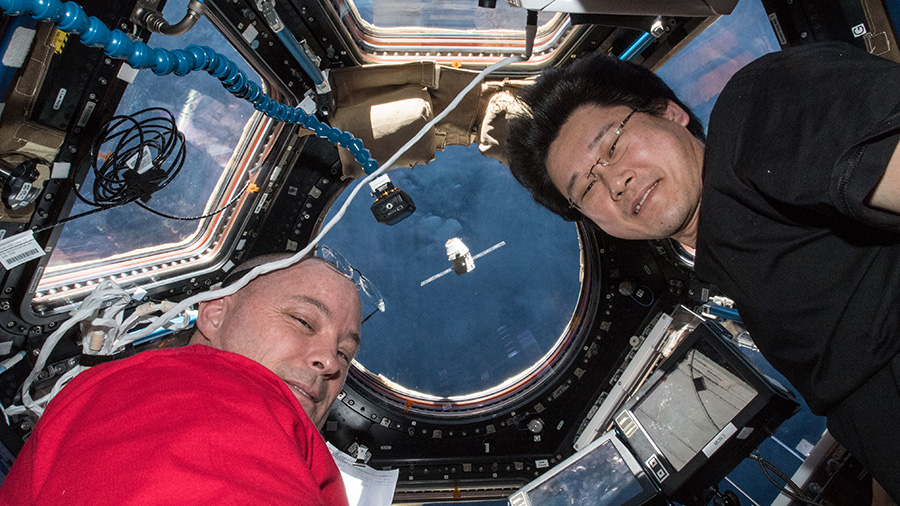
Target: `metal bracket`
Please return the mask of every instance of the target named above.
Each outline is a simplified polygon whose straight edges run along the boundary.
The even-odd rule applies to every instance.
[[[137,0],[135,7],[129,18],[131,22],[138,26],[143,26],[143,19],[148,11],[157,11],[161,0]]]
[[[256,5],[258,9],[262,14],[268,26],[276,33],[280,32],[285,28],[283,23],[275,10],[275,0],[257,0]]]

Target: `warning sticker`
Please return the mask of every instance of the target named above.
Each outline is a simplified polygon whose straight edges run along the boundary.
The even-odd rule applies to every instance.
[[[0,263],[4,268],[8,270],[34,259],[38,258],[44,255],[44,251],[34,238],[31,230],[0,240]]]

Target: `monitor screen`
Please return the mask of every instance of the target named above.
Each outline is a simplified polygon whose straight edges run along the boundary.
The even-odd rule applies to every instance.
[[[690,349],[673,370],[663,376],[653,387],[632,409],[633,414],[675,470],[680,471],[683,466],[703,450],[708,458],[716,449],[707,447],[714,438],[721,433],[729,431],[729,426],[736,415],[750,403],[757,394],[756,390],[733,371],[719,353],[704,341],[700,341],[695,349]]]
[[[635,459],[615,436],[613,431],[592,442],[589,446],[570,457],[513,495],[509,500],[512,505],[560,506],[566,505],[631,506],[643,504],[648,500],[658,495],[658,491],[649,480]]]
[[[640,461],[666,497],[685,504],[708,502],[711,487],[721,480],[782,422],[796,410],[797,404],[783,391],[775,387],[737,348],[727,330],[713,322],[703,322],[690,333],[626,403],[615,419],[616,428],[636,458]]]

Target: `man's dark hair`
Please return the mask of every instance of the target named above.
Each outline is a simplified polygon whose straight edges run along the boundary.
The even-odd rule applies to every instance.
[[[524,110],[521,114],[510,118],[507,145],[508,164],[514,177],[529,191],[536,202],[568,221],[579,221],[583,215],[576,209],[570,208],[567,200],[550,180],[546,164],[549,149],[563,125],[577,108],[588,103],[604,107],[624,105],[641,112],[662,116],[670,99],[691,117],[687,129],[698,139],[705,141],[703,126],[691,110],[682,103],[665,83],[649,69],[605,55],[594,55],[577,61],[565,68],[547,68],[534,85],[520,90],[517,97]]]

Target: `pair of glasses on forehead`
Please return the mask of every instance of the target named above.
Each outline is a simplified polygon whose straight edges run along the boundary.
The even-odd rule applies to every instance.
[[[356,268],[342,255],[328,246],[322,245],[316,247],[315,256],[328,262],[349,279],[353,281],[357,288],[360,294],[361,301],[364,307],[369,306],[375,308],[363,318],[361,323],[365,323],[369,319],[377,313],[385,311],[385,303],[378,289]]]
[[[356,285],[364,311],[368,308],[374,308],[362,319],[361,324],[365,322],[377,313],[385,311],[385,302],[379,291],[369,280],[342,255],[328,246],[320,245],[315,248],[315,256],[327,262],[349,279]],[[253,269],[247,268],[235,271],[228,275],[222,283],[223,287],[228,286],[241,278]]]
[[[579,189],[575,190],[577,201],[572,197],[568,197],[569,208],[574,209],[579,209],[579,202],[582,202],[597,180],[598,176],[593,172],[597,166],[608,167],[618,162],[622,157],[625,149],[617,149],[622,134],[626,124],[629,120],[637,111],[633,108],[630,113],[625,117],[611,135],[607,135],[610,139],[605,140],[601,145],[601,153],[597,160],[589,169],[586,179],[591,180],[583,190]],[[609,149],[604,148],[609,142]]]

